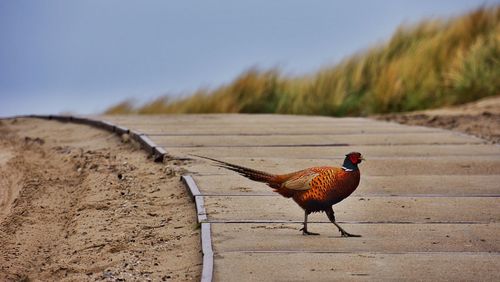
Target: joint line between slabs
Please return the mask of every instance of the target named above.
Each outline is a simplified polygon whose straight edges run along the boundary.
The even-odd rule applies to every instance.
[[[165,136],[169,137],[186,136],[206,136],[210,137],[215,136],[239,136],[248,137],[257,136],[255,137],[264,136],[309,136],[313,135],[324,136],[349,135],[367,135],[377,135],[392,134],[396,135],[415,134],[431,134],[442,133],[442,131],[430,131],[409,131],[405,132],[399,131],[391,131],[369,132],[349,132],[329,133],[325,132],[309,133],[251,133],[247,134],[237,133],[219,133],[221,134],[213,133],[180,133],[178,134],[174,133],[170,133],[146,132],[144,133],[150,136],[158,136],[160,137]]]
[[[380,194],[364,194],[350,197],[354,199],[357,198],[500,198],[500,194],[485,194],[457,195],[435,194],[410,194],[406,195],[402,194],[386,194],[388,195]],[[279,194],[263,193],[255,193],[251,194],[235,193],[220,194],[216,193],[201,193],[194,196],[217,197],[279,197]]]
[[[206,145],[202,144],[190,145],[181,145],[170,144],[168,145],[164,144],[158,145],[162,147],[175,148],[264,148],[268,147],[272,148],[279,147],[289,148],[308,147],[348,147],[371,146],[389,146],[387,147],[396,146],[416,146],[425,145],[434,146],[457,145],[476,145],[480,144],[484,145],[489,143],[485,142],[459,142],[455,143],[451,142],[445,143],[417,143],[399,144],[383,143],[361,144],[349,144],[345,143],[331,144],[283,144],[261,145]]]
[[[216,254],[231,253],[239,253],[262,254],[293,254],[297,253],[316,254],[358,254],[391,255],[435,255],[450,254],[473,255],[483,255],[500,256],[500,252],[490,252],[482,251],[478,252],[462,251],[441,251],[419,252],[420,251],[412,252],[386,252],[380,251],[376,252],[366,251],[325,251],[303,250],[271,250],[267,251],[257,250],[234,250],[232,251],[228,251],[216,252]]]
[[[371,221],[365,221],[367,222],[359,221],[337,221],[337,223],[346,224],[418,224],[422,225],[431,224],[437,224],[460,225],[467,225],[492,224],[496,224],[499,222],[486,222],[472,221],[454,222],[432,221],[427,222],[409,221],[401,221],[387,222],[379,221],[381,222]],[[206,223],[219,224],[302,224],[304,221],[293,221],[275,220],[277,221],[269,220],[207,220]],[[321,224],[331,224],[331,222],[323,221],[308,221],[308,223]]]

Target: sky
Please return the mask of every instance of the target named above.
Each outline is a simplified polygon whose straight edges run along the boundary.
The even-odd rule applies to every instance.
[[[383,42],[402,24],[418,23],[422,19],[457,16],[482,5],[500,4],[500,0],[377,0],[330,1],[262,0],[241,1],[227,0],[200,1],[182,0],[177,1],[83,0],[0,0],[0,117],[27,114],[97,114],[114,104],[132,98],[141,104],[162,95],[182,96],[202,87],[215,87],[231,81],[244,71],[252,67],[266,68],[279,67],[285,74],[306,74],[335,63],[350,55]]]

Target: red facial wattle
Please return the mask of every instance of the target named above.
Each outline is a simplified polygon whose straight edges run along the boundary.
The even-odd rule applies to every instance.
[[[360,155],[354,154],[350,154],[349,157],[350,161],[354,164],[357,164],[361,162],[362,161],[362,157]]]

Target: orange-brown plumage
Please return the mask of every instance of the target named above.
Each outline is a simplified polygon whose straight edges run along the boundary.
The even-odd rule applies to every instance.
[[[307,231],[307,217],[310,213],[323,211],[327,213],[328,218],[338,227],[343,236],[359,236],[348,233],[344,230],[335,222],[335,218],[332,206],[344,199],[354,192],[358,185],[360,180],[360,174],[358,165],[363,159],[360,153],[354,152],[347,154],[342,167],[330,167],[326,166],[309,168],[302,170],[286,174],[273,174],[248,168],[207,157],[199,156],[217,162],[220,167],[232,170],[252,180],[265,183],[281,195],[288,198],[292,198],[305,212],[304,228],[303,229],[305,235],[317,234]]]
[[[360,178],[360,171],[346,172],[340,168],[334,167],[315,167],[294,173],[292,177],[296,177],[302,175],[319,174],[311,180],[310,184],[311,188],[304,191],[291,190],[284,187],[280,189],[276,189],[278,193],[283,194],[290,194],[294,201],[305,210],[311,212],[315,212],[322,211],[341,201],[350,195],[358,186]],[[280,191],[286,191],[285,193],[281,193]]]

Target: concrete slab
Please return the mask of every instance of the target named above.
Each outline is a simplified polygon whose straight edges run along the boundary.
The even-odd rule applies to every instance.
[[[455,175],[397,175],[393,176],[364,176],[359,186],[352,196],[392,196],[390,195],[405,196],[419,195],[426,196],[455,196],[459,197],[474,196],[496,196],[500,197],[500,175],[466,175],[458,177]],[[202,193],[211,195],[222,194],[255,195],[274,195],[281,198],[279,194],[272,192],[272,189],[261,183],[256,183],[241,176],[236,174],[228,174],[223,177],[220,175],[208,175],[201,177],[196,177],[196,182]]]
[[[165,135],[234,135],[242,136],[249,135],[290,135],[297,136],[315,134],[321,135],[342,134],[372,134],[385,132],[386,133],[431,133],[442,132],[443,130],[434,128],[416,127],[403,127],[398,124],[375,123],[368,127],[360,123],[336,123],[331,126],[323,124],[310,123],[292,124],[268,125],[260,123],[258,124],[226,124],[222,127],[218,124],[192,124],[188,125],[184,124],[145,123],[141,124],[137,124],[133,127],[150,135],[160,134]],[[241,130],[244,125],[244,131]]]
[[[424,197],[365,197],[359,198],[351,197],[333,206],[338,222],[414,222],[418,223],[441,222],[472,222],[487,223],[500,222],[500,198],[490,198],[470,197],[464,198],[450,197],[446,198]],[[209,196],[204,198],[209,221],[238,221],[253,220],[276,221],[293,221],[302,222],[304,216],[303,211],[297,204],[290,199],[269,196],[251,197],[227,197]],[[310,221],[329,222],[324,212],[308,216]]]
[[[424,134],[439,133],[443,130],[435,129],[412,129],[396,127],[390,127],[374,126],[367,129],[366,127],[346,125],[339,126],[334,130],[325,130],[324,127],[308,127],[298,133],[295,127],[290,127],[275,129],[271,126],[263,130],[259,128],[250,128],[244,132],[241,131],[241,126],[225,126],[222,130],[216,127],[208,126],[199,126],[189,130],[184,126],[164,126],[145,125],[135,127],[144,133],[152,136],[156,135],[169,136],[212,136],[216,135],[221,136],[291,136],[298,137],[312,135],[320,135],[324,136],[337,135],[364,134],[370,135],[383,133],[388,134],[401,134],[420,133]]]
[[[332,135],[311,135],[297,136],[293,135],[261,136],[238,136],[234,135],[222,136],[217,135],[213,136],[151,136],[152,140],[159,145],[167,147],[242,147],[291,146],[336,146],[359,145],[400,145],[405,144],[409,145],[432,144],[477,144],[486,143],[485,141],[475,137],[449,133],[450,132],[441,132],[437,133],[414,133],[400,134],[396,133],[378,134],[354,134]]]
[[[363,176],[423,175],[500,175],[500,157],[496,156],[470,157],[464,157],[430,158],[372,158],[360,165],[361,175],[361,181],[364,181]],[[320,160],[273,158],[245,159],[229,159],[221,158],[221,160],[244,166],[261,170],[271,173],[287,173],[299,170],[313,166],[340,166],[342,161],[328,159]],[[198,173],[207,174],[236,174],[223,168],[214,167],[211,162],[200,161],[192,164],[190,170]]]
[[[215,255],[215,273],[214,280],[219,281],[353,281],[363,280],[370,281],[498,281],[500,277],[500,255],[485,253],[402,253],[398,254],[382,253],[354,253],[350,254],[334,253],[233,253],[229,252]]]
[[[353,234],[362,234],[362,238],[342,238],[334,224],[313,224],[309,227],[310,231],[319,232],[320,236],[303,236],[300,230],[302,224],[212,224],[213,241],[217,253],[227,252],[271,251],[318,252],[496,252],[500,254],[500,224],[496,223],[488,224],[343,224],[342,227]]]
[[[288,147],[212,147],[208,148],[204,147],[169,148],[170,154],[181,156],[186,156],[190,154],[204,155],[215,158],[240,158],[244,159],[273,158],[316,159],[324,159],[328,158],[340,160],[346,153],[353,151],[358,151],[364,154],[369,162],[372,157],[400,158],[403,157],[430,157],[432,158],[444,156],[474,156],[478,157],[483,156],[500,156],[500,146],[493,146],[486,144],[477,144],[475,145],[395,145],[391,146],[377,145],[373,146],[367,145],[332,147],[300,147],[292,149]]]

